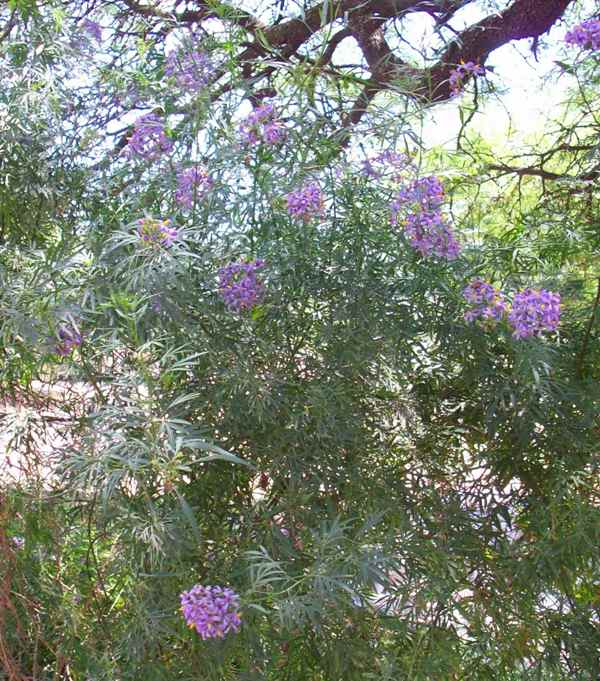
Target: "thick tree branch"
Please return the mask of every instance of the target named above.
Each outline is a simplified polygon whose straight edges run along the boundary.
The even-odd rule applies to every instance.
[[[526,38],[536,38],[547,32],[564,13],[567,8],[575,0],[516,0],[507,9],[502,12],[489,16],[459,34],[440,58],[437,65],[430,70],[428,79],[422,84],[419,94],[428,100],[437,102],[447,100],[451,95],[450,86],[448,81],[452,68],[461,61],[472,61],[483,65],[493,51],[510,42]]]
[[[245,82],[252,84],[255,70],[264,75],[271,59],[281,62],[291,62],[298,54],[298,50],[323,29],[339,19],[347,25],[325,42],[322,55],[312,66],[327,67],[338,44],[350,35],[356,39],[370,71],[369,84],[351,108],[345,120],[345,127],[361,119],[366,107],[381,90],[397,90],[410,97],[428,103],[445,101],[451,97],[449,78],[452,70],[460,62],[472,61],[483,65],[493,51],[509,42],[525,38],[537,38],[549,30],[575,0],[514,0],[505,10],[493,14],[459,33],[433,66],[428,69],[419,69],[404,62],[396,56],[385,38],[385,22],[412,12],[426,12],[444,24],[460,9],[474,0],[341,0],[320,2],[308,10],[303,16],[267,26],[249,13],[223,3],[211,4],[198,0],[198,8],[170,14],[155,6],[143,5],[136,0],[122,0],[131,11],[156,20],[183,23],[201,22],[216,17],[233,23],[248,31],[253,39],[237,57]],[[221,92],[235,86],[222,85]],[[215,82],[223,76],[225,72],[217,74]]]

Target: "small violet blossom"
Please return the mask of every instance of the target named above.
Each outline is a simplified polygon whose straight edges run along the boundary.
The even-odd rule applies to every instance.
[[[182,49],[171,52],[167,57],[165,68],[165,75],[174,79],[179,87],[188,91],[195,93],[207,86],[215,70],[214,64],[206,53],[195,50],[187,52]]]
[[[257,107],[240,123],[239,130],[242,142],[246,145],[255,145],[261,142],[270,145],[274,145],[279,143],[285,138],[285,128],[277,116],[274,106],[269,103]]]
[[[576,45],[584,49],[600,50],[600,19],[590,19],[574,27],[565,34],[565,42],[569,44]]]
[[[55,346],[55,352],[59,355],[64,357],[70,354],[73,350],[81,345],[83,338],[80,332],[70,324],[63,324],[58,328],[57,335],[59,341]]]
[[[306,222],[315,217],[322,216],[324,209],[324,200],[322,192],[319,186],[316,182],[310,182],[299,189],[291,192],[286,196],[287,202],[287,210],[290,216],[303,219]]]
[[[19,536],[14,536],[10,539],[14,549],[19,550],[23,549],[25,545],[25,540],[23,537]]]
[[[82,29],[91,36],[99,43],[102,41],[102,29],[98,23],[88,18],[85,18],[82,23],[81,26]]]
[[[145,160],[150,161],[158,159],[162,154],[170,152],[173,146],[172,140],[166,135],[163,121],[159,116],[153,113],[149,113],[144,115],[137,119],[134,125],[134,131],[128,140],[126,153],[130,158],[136,156]]]
[[[261,301],[264,294],[264,285],[256,275],[257,271],[263,268],[265,264],[263,260],[256,260],[252,262],[241,262],[231,263],[219,270],[219,290],[228,308],[238,312],[252,308]]]
[[[436,210],[441,207],[444,199],[444,190],[441,181],[435,175],[422,178],[418,178],[406,186],[401,188],[396,195],[392,207],[392,211],[397,211],[402,207],[408,205],[419,210],[428,211]]]
[[[441,211],[444,195],[443,187],[441,182],[435,175],[423,178],[418,178],[399,190],[391,204],[391,210],[392,222],[398,224],[402,223],[406,234],[412,247],[423,256],[435,256],[449,260],[455,259],[460,251],[460,246]]]
[[[213,187],[213,181],[206,169],[200,166],[196,166],[180,171],[177,176],[177,188],[175,192],[176,201],[185,208],[191,209],[196,201],[204,198]]]
[[[470,282],[463,292],[464,298],[474,307],[466,312],[464,316],[466,321],[471,322],[480,317],[485,320],[500,320],[507,312],[507,305],[502,292],[483,280],[478,278]]]
[[[167,219],[160,220],[146,217],[138,220],[137,233],[144,245],[169,248],[179,236],[178,230],[172,226],[171,220]]]
[[[463,88],[464,80],[471,75],[473,76],[484,75],[485,71],[484,67],[472,61],[460,64],[455,68],[450,71],[449,82],[452,97],[460,94]]]
[[[195,628],[204,641],[211,638],[222,638],[230,632],[238,632],[241,625],[241,618],[239,612],[240,603],[239,597],[232,589],[215,586],[207,586],[195,585],[190,591],[184,592],[180,596],[182,612],[187,624],[191,628]]]
[[[375,156],[367,158],[362,161],[362,172],[365,176],[376,179],[380,179],[385,174],[387,167],[391,167],[393,172],[397,172],[410,165],[410,158],[405,154],[401,154],[391,150],[387,150]]]
[[[555,331],[559,325],[560,317],[560,295],[543,289],[538,290],[528,289],[516,294],[513,301],[512,308],[508,316],[508,320],[514,330],[513,338],[521,339],[539,335],[545,331]]]

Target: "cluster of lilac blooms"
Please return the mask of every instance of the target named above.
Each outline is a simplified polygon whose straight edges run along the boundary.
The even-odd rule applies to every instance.
[[[314,181],[306,184],[299,189],[291,192],[286,196],[287,202],[287,210],[290,216],[296,218],[300,218],[306,222],[315,217],[319,217],[323,215],[324,207],[324,198],[321,190],[318,184]]]
[[[509,322],[514,329],[513,336],[518,339],[526,338],[539,335],[545,331],[555,331],[559,325],[560,317],[560,295],[543,289],[539,290],[527,289],[516,294],[513,301],[512,308],[508,316]]]
[[[274,145],[279,143],[285,138],[285,129],[281,121],[278,118],[274,107],[271,103],[267,103],[255,108],[251,114],[242,121],[239,127],[240,135],[243,143],[247,145],[253,145],[263,142],[269,145]]]
[[[590,19],[576,26],[567,32],[565,36],[565,43],[577,45],[584,49],[600,50],[600,19]]]
[[[560,295],[543,289],[538,290],[528,289],[518,293],[514,297],[512,307],[508,307],[503,293],[488,283],[480,279],[475,279],[463,290],[463,296],[473,307],[465,313],[465,320],[471,322],[478,319],[499,321],[506,316],[513,329],[513,337],[517,339],[527,338],[540,335],[546,331],[551,332],[557,329],[560,319]]]
[[[398,153],[391,150],[387,150],[373,157],[367,158],[362,161],[362,171],[365,176],[377,179],[381,179],[385,175],[388,168],[391,168],[392,172],[396,173],[405,168],[411,164],[410,158],[405,154]]]
[[[177,229],[173,227],[169,219],[160,220],[147,217],[138,220],[137,233],[143,243],[149,246],[159,247],[160,246],[167,248],[171,246],[178,237],[179,233]]]
[[[135,121],[133,133],[128,140],[126,152],[129,157],[138,157],[150,161],[155,160],[165,153],[170,152],[173,146],[172,140],[166,135],[163,121],[157,114],[149,113],[140,117]]]
[[[176,201],[182,206],[188,209],[192,208],[195,201],[203,199],[213,187],[213,181],[206,169],[200,166],[196,166],[180,171],[177,176],[177,187],[175,193]]]
[[[485,74],[485,69],[480,65],[472,61],[459,64],[456,68],[451,70],[449,78],[449,83],[452,96],[456,96],[460,94],[463,88],[464,80],[469,76],[477,76]]]
[[[167,56],[165,68],[165,75],[174,79],[178,86],[190,92],[195,93],[199,91],[209,83],[215,69],[210,57],[204,52],[195,50],[187,51],[181,49],[172,52]]]
[[[440,180],[434,176],[416,179],[398,191],[391,205],[392,221],[397,224],[402,221],[411,246],[424,256],[435,256],[449,260],[455,259],[460,251],[460,246],[442,213],[441,208],[444,198],[444,192]]]
[[[214,638],[222,638],[230,632],[238,632],[241,625],[239,610],[240,603],[239,597],[232,589],[215,586],[207,586],[195,585],[190,591],[184,592],[180,596],[182,612],[188,626],[197,630],[203,640]]]
[[[485,320],[490,319],[499,320],[503,318],[507,311],[507,306],[502,292],[495,288],[490,284],[478,278],[472,281],[463,291],[464,298],[474,307],[466,312],[464,316],[466,321],[471,322],[480,317]]]
[[[264,294],[264,285],[257,276],[257,271],[264,267],[264,261],[259,259],[252,262],[239,262],[231,263],[219,270],[219,290],[228,308],[238,312],[252,308],[261,301]]]
[[[61,356],[67,356],[77,347],[81,346],[83,338],[80,332],[70,324],[62,324],[57,331],[58,342],[55,346],[55,352]]]

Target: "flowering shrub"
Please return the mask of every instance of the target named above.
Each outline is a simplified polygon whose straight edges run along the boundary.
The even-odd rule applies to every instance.
[[[126,152],[129,157],[138,157],[148,161],[152,161],[157,159],[164,154],[170,152],[173,147],[173,141],[166,135],[163,121],[157,114],[151,113],[142,116],[137,119],[135,123],[133,132],[129,138],[127,144]]]
[[[539,335],[545,331],[555,331],[559,325],[560,317],[560,295],[543,289],[538,290],[527,289],[515,295],[508,319],[514,330],[513,334],[515,338],[521,339]]]
[[[138,222],[137,232],[143,244],[151,247],[161,246],[165,248],[170,247],[179,236],[178,230],[174,227],[169,219],[160,220],[151,218],[140,218]]]
[[[11,678],[359,680],[370,678],[469,679],[597,678],[581,673],[594,647],[576,649],[588,628],[593,637],[593,564],[597,564],[598,300],[588,267],[598,249],[586,193],[551,177],[570,170],[571,141],[565,134],[543,174],[522,182],[515,202],[508,167],[497,184],[483,131],[470,156],[418,137],[419,106],[397,105],[419,66],[405,69],[388,94],[374,92],[387,78],[336,88],[326,47],[311,62],[312,41],[297,48],[289,69],[278,70],[298,35],[337,12],[284,19],[266,34],[245,10],[215,3],[126,3],[144,13],[129,22],[123,0],[114,0],[98,60],[87,39],[81,65],[36,48],[59,18],[45,2],[29,23],[43,26],[24,48],[28,28],[6,8],[6,103],[2,106],[0,329],[0,480],[16,448],[30,456],[31,484],[0,490],[0,660]],[[558,294],[532,288],[514,295],[496,289],[489,281],[524,280],[528,273],[568,293],[566,315]],[[448,96],[446,62],[415,79],[415,93]],[[223,56],[215,73],[216,56],[168,46],[204,30]],[[83,83],[39,84],[46,66],[53,77],[91,64]],[[85,353],[80,332],[65,320],[48,338],[47,319],[63,319],[69,309],[85,320]],[[134,105],[166,112],[139,117],[123,155],[119,156]],[[458,67],[454,89],[479,72],[473,63]],[[597,128],[576,128],[593,157]],[[263,103],[242,120],[247,100],[289,102],[276,108]],[[411,3],[409,14],[425,11],[440,17],[434,3]],[[537,341],[562,323],[560,344]],[[446,207],[464,224],[460,247]],[[22,552],[11,550],[10,536],[26,537]],[[82,8],[68,26],[80,37]],[[135,92],[135,103],[114,100],[120,92]],[[461,56],[458,40],[444,53]]]
[[[287,210],[290,216],[296,218],[300,218],[306,222],[312,219],[323,215],[324,207],[324,199],[323,194],[318,184],[314,181],[306,184],[299,189],[291,192],[286,196],[287,204]]]
[[[254,145],[263,142],[269,145],[274,145],[279,143],[285,138],[285,130],[283,125],[277,116],[274,106],[268,103],[255,108],[251,114],[242,121],[239,127],[240,136],[243,143],[249,145]]]
[[[184,208],[191,209],[196,201],[205,198],[212,188],[214,184],[206,169],[200,166],[196,166],[180,171],[177,175],[177,187],[175,193],[175,197],[178,203]]]
[[[485,68],[475,63],[475,62],[470,61],[468,62],[459,64],[456,68],[450,71],[449,82],[451,93],[454,96],[459,95],[462,91],[465,79],[470,76],[485,75]]]
[[[583,49],[600,50],[600,19],[590,19],[574,27],[567,32],[565,36],[565,42],[569,44],[576,45]]]
[[[264,294],[264,286],[257,276],[257,271],[263,268],[265,264],[263,260],[256,260],[252,262],[243,262],[231,263],[219,270],[219,289],[227,307],[232,310],[239,312],[243,310],[250,309],[260,302]]]
[[[232,589],[215,586],[206,586],[196,585],[189,591],[181,593],[181,608],[185,619],[188,625],[196,630],[204,640],[212,638],[223,638],[227,633],[239,631],[241,624],[239,609],[240,604],[238,595]]]
[[[183,48],[173,51],[167,56],[165,70],[165,75],[174,79],[179,87],[193,93],[197,93],[209,83],[214,72],[215,68],[208,54],[204,52],[196,50],[189,51]]]

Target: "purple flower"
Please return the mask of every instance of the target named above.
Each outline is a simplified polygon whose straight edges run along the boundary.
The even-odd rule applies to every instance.
[[[566,33],[565,38],[565,43],[577,45],[584,49],[600,50],[600,19],[590,19],[576,26]]]
[[[126,153],[130,158],[136,156],[149,161],[155,160],[163,154],[171,151],[173,144],[172,140],[165,134],[164,124],[161,118],[153,112],[142,116],[137,119],[134,125],[134,131],[128,140]]]
[[[166,60],[165,73],[168,77],[173,77],[178,85],[182,88],[194,93],[199,91],[208,84],[215,70],[215,68],[210,58],[206,53],[196,50],[188,52],[182,49],[169,53]]]
[[[213,182],[205,168],[198,166],[197,166],[180,171],[177,176],[177,188],[175,193],[175,197],[178,203],[187,209],[191,209],[196,201],[204,198],[212,188]]]
[[[19,550],[23,549],[25,545],[25,540],[23,537],[19,536],[14,536],[10,539],[14,549]]]
[[[399,190],[391,204],[391,210],[392,222],[403,225],[411,246],[424,256],[436,256],[451,260],[455,259],[460,251],[460,246],[441,212],[441,207],[444,197],[443,187],[439,179],[433,176],[418,178]]]
[[[440,212],[423,211],[423,212],[409,214],[406,219],[405,230],[412,247],[424,256],[434,255],[449,260],[455,259],[460,251],[460,245],[456,240],[450,227],[445,221]]]
[[[180,596],[182,612],[188,626],[196,629],[204,641],[211,638],[222,638],[231,631],[238,632],[241,625],[241,620],[239,612],[239,597],[232,589],[215,586],[207,586],[195,585],[190,591],[184,592]]]
[[[400,154],[391,150],[387,150],[373,157],[367,158],[362,161],[362,171],[365,176],[379,179],[385,174],[386,166],[390,166],[396,172],[410,165],[410,158],[405,154]]]
[[[463,294],[464,298],[475,307],[467,311],[464,316],[466,321],[471,322],[480,317],[486,320],[492,319],[499,320],[507,313],[507,307],[503,293],[488,283],[478,278],[474,280],[464,289]]]
[[[285,128],[278,118],[274,107],[270,102],[257,107],[253,110],[251,114],[242,121],[239,126],[239,132],[243,143],[247,145],[254,145],[263,142],[269,145],[273,145],[277,144],[283,140],[285,136]]]
[[[413,208],[425,211],[432,211],[441,207],[444,199],[444,192],[442,184],[438,177],[434,176],[429,176],[416,179],[407,186],[400,189],[396,195],[392,205],[392,214],[397,213],[403,207],[408,205]]]
[[[323,215],[324,207],[324,200],[323,195],[319,186],[316,182],[310,182],[299,189],[291,192],[286,196],[287,202],[287,211],[293,217],[298,217],[307,222],[314,217]]]
[[[538,335],[545,331],[556,331],[560,320],[560,295],[544,290],[527,289],[516,294],[508,318],[509,322],[514,329],[513,337],[520,339]]]
[[[177,229],[171,226],[171,221],[168,219],[160,220],[146,217],[138,220],[137,232],[142,242],[146,245],[154,247],[163,247],[167,248],[171,246],[178,237],[179,233]]]
[[[55,346],[55,352],[61,356],[67,356],[77,347],[81,345],[83,339],[81,334],[73,325],[65,323],[60,325],[57,332],[57,336],[59,341]]]
[[[102,40],[102,29],[98,23],[86,17],[81,24],[81,28],[95,39],[99,44]]]
[[[219,270],[219,290],[228,308],[239,312],[243,310],[250,309],[260,302],[264,294],[264,286],[255,273],[264,267],[264,260],[256,260],[252,262],[241,262],[231,263]]]
[[[449,83],[452,96],[457,96],[462,90],[465,79],[471,76],[485,75],[485,71],[484,67],[472,61],[460,64],[455,68],[450,71]]]

